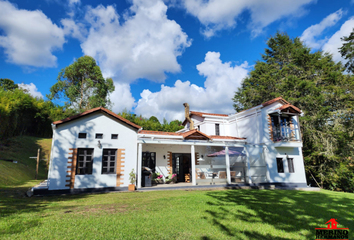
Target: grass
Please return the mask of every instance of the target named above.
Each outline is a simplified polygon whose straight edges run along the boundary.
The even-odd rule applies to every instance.
[[[30,159],[29,157],[37,156],[37,152],[38,148],[41,148],[41,154],[40,159],[47,159],[50,154],[51,144],[51,139],[33,137],[25,136],[20,136],[8,140],[4,143],[0,143],[0,159],[11,159],[19,162],[17,164],[0,160],[0,188],[7,188],[23,184],[34,179],[35,177],[36,159]],[[38,179],[45,179],[47,171],[46,170],[46,161],[40,161],[39,170],[39,174]]]
[[[326,227],[326,222],[331,218],[336,218],[339,223],[338,227],[349,227],[350,239],[354,238],[354,194],[328,191],[312,192],[281,190],[247,190],[185,191],[181,190],[125,193],[87,194],[25,198],[19,188],[15,190],[9,189],[0,191],[0,238],[5,239],[173,239],[315,239],[315,227]],[[25,184],[21,189],[27,189]]]

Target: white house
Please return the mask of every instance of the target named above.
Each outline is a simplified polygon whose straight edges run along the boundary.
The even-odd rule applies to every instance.
[[[189,182],[191,186],[196,185],[270,184],[294,187],[307,187],[302,150],[302,143],[299,122],[299,117],[301,110],[279,97],[247,110],[231,115],[189,111],[189,105],[185,104],[186,119],[183,123],[184,128],[176,133],[144,130],[139,126],[123,118],[104,108],[96,108],[75,116],[53,123],[53,138],[50,167],[48,175],[48,190],[77,190],[94,189],[125,190],[129,183],[129,174],[133,168],[137,175],[137,189],[142,188],[142,167],[146,166],[161,174],[166,178],[172,173],[176,173],[178,182]]]

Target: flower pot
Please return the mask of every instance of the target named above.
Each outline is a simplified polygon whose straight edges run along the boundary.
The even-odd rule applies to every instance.
[[[135,191],[135,185],[133,184],[129,184],[128,189],[130,191]]]

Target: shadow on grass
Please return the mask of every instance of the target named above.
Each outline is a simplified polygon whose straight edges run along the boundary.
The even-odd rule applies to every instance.
[[[33,197],[29,198],[25,196],[25,193],[28,189],[28,187],[19,187],[21,188],[3,189],[0,190],[0,219],[6,220],[2,223],[0,221],[0,238],[7,235],[20,233],[26,231],[30,228],[40,226],[47,216],[51,216],[51,213],[45,210],[62,211],[69,210],[78,207],[74,205],[60,206],[61,203],[65,201],[73,201],[89,197],[91,195],[86,194],[50,196],[40,197]]]
[[[206,194],[213,199],[207,202],[208,205],[213,206],[212,210],[206,210],[207,215],[206,219],[213,225],[218,227],[225,235],[231,238],[270,239],[290,239],[289,236],[299,235],[305,238],[315,238],[315,227],[327,227],[325,223],[331,218],[336,218],[340,227],[349,227],[350,239],[353,238],[354,200],[346,197],[344,193],[318,192],[309,192],[282,190],[232,190],[221,192],[217,191]],[[245,224],[251,223],[255,226],[263,226],[258,224],[272,225],[276,230],[284,232],[283,237],[275,236],[269,233],[263,233],[262,229],[249,230],[240,232],[229,222],[240,221]]]

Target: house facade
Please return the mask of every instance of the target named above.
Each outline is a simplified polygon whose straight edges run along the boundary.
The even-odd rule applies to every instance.
[[[148,167],[157,173],[161,174],[165,180],[173,173],[177,174],[177,181],[193,185],[274,184],[297,187],[307,187],[306,183],[299,118],[302,111],[280,97],[247,110],[230,115],[189,111],[189,106],[185,103],[185,115],[184,128],[175,133],[145,130],[138,126],[104,108],[97,108],[72,117],[53,123],[53,141],[50,166],[48,177],[48,190],[92,189],[105,188],[125,189],[129,183],[129,173],[133,170],[137,176],[136,185],[138,189],[143,187],[143,178],[142,171],[144,167]]]

